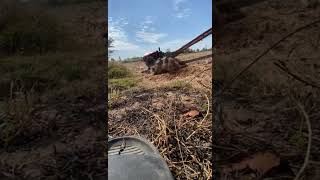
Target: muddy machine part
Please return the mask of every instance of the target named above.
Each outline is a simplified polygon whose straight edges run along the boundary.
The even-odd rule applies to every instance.
[[[211,28],[206,31],[195,38],[191,41],[184,45],[182,47],[175,51],[171,53],[163,53],[160,49],[157,51],[147,54],[142,58],[144,62],[148,68],[147,70],[142,72],[152,72],[155,76],[155,74],[168,73],[174,72],[178,70],[187,66],[186,64],[191,62],[195,60],[184,61],[180,61],[175,57],[177,56],[186,50],[190,47],[208,36],[212,34],[212,28]],[[211,56],[210,54],[209,56],[203,57],[205,58]]]

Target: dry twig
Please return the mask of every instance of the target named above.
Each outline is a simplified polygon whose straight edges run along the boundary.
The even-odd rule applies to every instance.
[[[320,86],[317,85],[313,83],[307,81],[303,79],[297,75],[293,73],[286,67],[277,62],[275,62],[274,65],[276,66],[284,72],[286,73],[295,79],[303,83],[312,87],[320,89]]]
[[[263,52],[257,57],[248,65],[236,75],[227,83],[226,84],[222,89],[221,93],[222,93],[231,86],[234,82],[239,77],[251,67],[256,63],[269,52],[276,47],[282,42],[284,41],[295,34],[312,26],[316,24],[320,23],[320,19],[318,19],[314,21],[299,28],[298,28],[294,31],[288,34],[279,40]]]
[[[294,180],[298,180],[301,176],[309,162],[310,153],[311,149],[312,137],[312,133],[311,124],[308,116],[302,105],[295,99],[293,98],[294,101],[299,111],[300,111],[304,118],[305,118],[308,130],[308,144],[306,154],[304,161],[304,162],[298,173],[294,179]]]

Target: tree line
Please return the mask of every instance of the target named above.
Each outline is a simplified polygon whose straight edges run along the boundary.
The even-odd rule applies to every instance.
[[[114,40],[111,38],[107,37],[107,33],[105,36],[106,41],[106,45],[108,49],[108,60],[113,61],[117,61],[128,62],[137,61],[141,60],[142,57],[138,57],[126,58],[122,60],[120,56],[119,55],[118,59],[112,58],[110,58],[110,55],[115,51],[111,48],[113,48],[113,44]],[[209,48],[205,47],[201,49],[198,49],[200,48],[194,49],[189,48],[184,51],[184,53],[188,53],[201,52],[210,50],[213,48]],[[171,51],[169,47],[165,52],[167,54],[171,53]]]

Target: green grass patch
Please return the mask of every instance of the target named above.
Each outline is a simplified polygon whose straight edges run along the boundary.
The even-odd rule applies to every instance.
[[[128,69],[124,66],[118,63],[114,62],[109,62],[108,67],[108,79],[112,79],[123,78],[132,76],[132,75]]]
[[[133,87],[137,85],[137,81],[135,77],[133,77],[133,75],[129,70],[128,68],[121,64],[116,62],[109,62],[108,67],[108,87],[112,89],[120,90],[120,91],[128,89]]]
[[[125,90],[136,86],[138,82],[136,78],[130,77],[126,77],[128,78],[111,79],[109,79],[108,84],[108,86],[114,88],[112,89]]]

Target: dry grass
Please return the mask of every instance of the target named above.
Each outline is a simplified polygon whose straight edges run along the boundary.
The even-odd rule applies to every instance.
[[[319,85],[319,44],[318,31],[318,24],[308,29],[296,34],[278,45],[247,71],[239,77],[220,99],[220,104],[222,111],[221,116],[215,120],[215,137],[220,137],[213,145],[216,156],[216,164],[217,170],[215,174],[219,179],[220,168],[233,162],[238,162],[242,159],[255,153],[271,149],[279,154],[282,159],[289,163],[282,165],[288,170],[274,171],[268,175],[267,179],[273,179],[284,176],[294,179],[300,168],[305,170],[300,179],[318,179],[317,171],[318,167],[309,163],[306,169],[303,164],[305,154],[310,153],[310,159],[318,159],[317,152],[319,151],[318,130],[319,126],[317,122],[319,118],[319,89],[307,85],[275,66],[275,61],[302,79],[311,83]],[[269,8],[272,3],[250,8],[247,12],[247,18],[226,26],[224,40],[217,49],[217,53],[215,57],[215,64],[214,77],[223,83],[230,81],[233,77],[273,44],[298,28],[308,23],[310,19],[305,17],[318,17],[320,8],[301,12],[301,8],[295,1],[291,1],[290,6],[273,8]],[[304,119],[300,116],[295,104],[289,97],[292,97],[302,104],[310,120],[311,127],[305,126]],[[243,179],[247,178],[260,179],[255,175],[244,170],[240,172],[234,172],[226,179]],[[310,147],[308,132],[312,131],[312,147]],[[268,27],[279,25],[276,32]],[[272,15],[277,21],[270,20],[265,16]],[[239,34],[240,30],[246,30]],[[247,32],[253,32],[249,36]],[[293,13],[288,16],[288,12]]]
[[[11,86],[10,98],[7,103],[4,104],[4,107],[2,107],[3,115],[4,115],[2,119],[0,131],[0,144],[6,147],[9,145],[14,145],[18,138],[25,139],[23,136],[27,136],[28,138],[32,137],[32,133],[35,133],[31,129],[36,130],[40,125],[40,121],[36,122],[32,114],[34,107],[35,96],[36,97],[32,91],[26,92],[21,88],[17,91],[13,92],[13,86],[15,85],[12,81]],[[43,125],[42,128],[46,128]]]
[[[115,108],[109,111],[108,128],[109,126],[109,135],[113,136],[132,135],[144,136],[156,146],[164,159],[165,159],[176,179],[212,179],[212,169],[212,128],[211,115],[212,115],[209,97],[203,93],[196,91],[190,91],[191,95],[188,95],[188,90],[176,89],[167,89],[149,90],[138,90],[138,92],[127,92],[122,95],[122,100],[127,101],[127,106],[132,108],[125,108],[122,113],[120,109],[124,109],[121,100],[114,102]],[[194,108],[198,109],[201,114],[199,117],[188,117],[184,115],[185,112]],[[194,101],[192,104],[193,108],[188,106],[184,99],[189,97]],[[132,100],[134,96],[145,95],[146,94],[149,96],[137,101]],[[207,104],[206,109],[203,108],[203,104]],[[127,116],[125,117],[119,117],[121,114]],[[170,91],[169,95],[164,95]],[[159,96],[158,93],[163,94]]]
[[[211,86],[212,78],[210,70],[212,70],[211,59],[191,63],[188,67],[173,74],[163,74],[155,76],[140,73],[146,66],[140,62],[128,62],[123,65],[130,70],[130,74],[137,79],[141,79],[135,88],[130,88],[125,91],[118,91],[112,88],[112,84],[108,84],[110,95],[108,99],[108,134],[114,137],[126,135],[132,135],[143,136],[154,144],[168,164],[171,171],[176,179],[212,179],[212,127]],[[210,54],[210,50],[205,52],[182,54],[177,58],[182,60],[186,60]],[[188,117],[183,114],[191,110],[196,110],[200,112],[200,115],[195,117]]]
[[[21,8],[30,7],[30,16],[24,17],[23,11],[16,12],[19,17],[19,21],[10,20],[10,22],[4,21],[8,19],[0,17],[0,31],[12,34],[18,32],[24,35],[36,35],[20,39],[21,41],[40,36],[46,39],[48,35],[56,41],[60,41],[61,48],[47,49],[49,51],[38,52],[37,48],[29,53],[19,53],[10,55],[4,54],[0,61],[0,160],[0,179],[92,179],[105,178],[106,172],[104,150],[104,139],[106,135],[103,128],[105,124],[105,95],[104,74],[107,68],[103,61],[103,56],[97,58],[96,54],[102,54],[104,46],[99,35],[104,30],[100,25],[104,22],[98,24],[96,28],[81,24],[81,17],[90,14],[90,18],[98,14],[103,18],[105,12],[100,4],[92,3],[90,7],[96,7],[95,12],[89,11],[87,4],[72,5],[63,7],[43,7],[38,5],[36,9],[31,5],[21,6]],[[67,40],[65,36],[50,36],[50,30],[47,34],[45,19],[41,19],[41,24],[38,29],[34,21],[38,22],[38,16],[42,11],[46,11],[45,16],[50,18],[64,27],[63,31],[71,34]],[[8,44],[2,36],[0,44]],[[47,42],[40,39],[44,46],[48,46]],[[33,43],[28,41],[28,47],[32,47]],[[32,26],[23,29],[28,24]],[[19,51],[20,44],[16,44]],[[98,38],[101,43],[96,43]],[[95,45],[89,47],[89,43]],[[89,33],[91,37],[86,38]],[[97,18],[92,18],[93,22]],[[89,23],[90,19],[86,19]],[[17,24],[22,26],[15,26]]]

